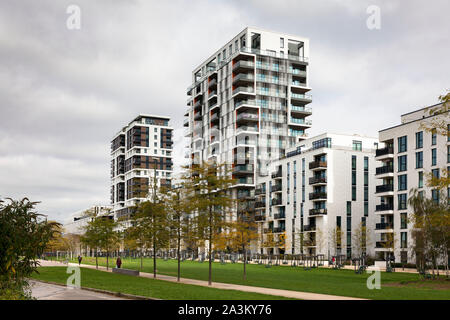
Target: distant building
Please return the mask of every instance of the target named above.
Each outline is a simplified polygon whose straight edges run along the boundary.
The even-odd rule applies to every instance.
[[[84,210],[79,211],[71,215],[70,219],[63,225],[64,233],[75,234],[79,235],[84,234],[83,229],[91,219],[90,214],[95,214],[95,216],[102,216],[111,215],[111,211],[112,207],[108,205],[96,205]]]
[[[111,142],[111,199],[112,209],[115,219],[123,217],[129,216],[133,207],[148,198],[151,194],[151,188],[156,180],[156,186],[163,186],[170,187],[172,178],[173,168],[172,154],[173,144],[172,138],[173,128],[169,127],[170,117],[157,116],[141,114],[132,121],[114,136]]]

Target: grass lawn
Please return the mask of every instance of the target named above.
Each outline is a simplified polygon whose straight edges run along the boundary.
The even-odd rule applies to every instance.
[[[276,296],[245,292],[234,290],[225,290],[185,284],[181,284],[164,281],[118,274],[84,268],[80,268],[81,272],[81,286],[83,287],[99,289],[117,292],[150,297],[168,300],[272,300],[291,299]],[[38,267],[39,274],[34,273],[31,278],[38,280],[55,282],[65,284],[69,275],[66,272],[67,267]]]
[[[338,270],[321,268],[305,271],[301,267],[275,266],[266,269],[264,265],[247,265],[247,281],[242,281],[242,271],[243,267],[241,263],[223,265],[219,263],[213,263],[213,281],[220,282],[289,290],[319,293],[362,298],[377,299],[450,299],[450,280],[435,286],[430,284],[430,279],[425,286],[418,274],[402,273],[381,273],[381,290],[369,290],[365,284],[370,274],[357,275],[351,270]],[[208,262],[184,261],[181,265],[181,277],[204,280],[208,280]],[[167,260],[157,259],[157,266],[158,273],[167,275],[176,276],[177,272],[177,260]],[[138,270],[140,265],[140,259],[124,259],[122,261],[122,268],[134,269]],[[153,273],[153,259],[145,258],[143,272]],[[95,265],[95,258],[83,257],[82,263]],[[106,258],[99,258],[99,265],[106,266]],[[116,260],[110,258],[110,267],[114,266]]]

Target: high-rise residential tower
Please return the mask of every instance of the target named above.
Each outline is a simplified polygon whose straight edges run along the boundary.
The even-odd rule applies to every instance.
[[[157,116],[141,114],[116,134],[111,142],[111,200],[113,212],[116,219],[130,214],[132,207],[150,196],[155,180],[157,186],[171,186],[171,182],[173,169],[172,154],[172,134],[173,128],[169,127],[169,117]]]
[[[309,41],[305,38],[253,28],[247,28],[238,34],[192,71],[192,84],[187,90],[188,99],[187,103],[188,107],[185,113],[185,136],[189,138],[189,150],[186,154],[192,164],[213,159],[217,162],[231,164],[233,176],[238,182],[233,195],[239,198],[252,197],[258,174],[266,174],[268,160],[277,159],[285,154],[285,150],[291,147],[297,142],[306,138],[306,131],[313,124],[306,118],[312,114],[312,110],[307,106],[311,101],[308,73]],[[251,204],[241,210],[253,209]]]

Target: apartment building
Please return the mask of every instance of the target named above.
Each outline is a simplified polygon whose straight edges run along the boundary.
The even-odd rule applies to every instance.
[[[312,113],[312,109],[307,106],[311,101],[308,73],[309,40],[301,37],[253,28],[247,28],[238,34],[192,71],[192,84],[187,90],[187,109],[185,113],[185,135],[189,140],[188,150],[185,157],[193,164],[211,160],[232,165],[232,175],[238,182],[233,191],[233,197],[252,199],[257,176],[265,171],[268,159],[277,159],[285,154],[285,150],[306,138],[306,131],[312,124],[308,118]],[[253,207],[249,201],[246,206],[237,209],[242,211]]]
[[[133,206],[146,199],[152,195],[152,187],[156,184],[157,187],[163,186],[170,187],[172,178],[173,168],[172,154],[173,144],[172,138],[173,130],[169,125],[170,118],[168,117],[141,114],[120,130],[113,138],[111,142],[111,201],[115,219],[129,215]]]
[[[64,223],[63,227],[65,233],[69,234],[73,234],[80,235],[84,233],[84,226],[85,228],[92,217],[90,214],[97,216],[112,216],[111,211],[112,207],[108,205],[95,205],[83,210],[81,210],[72,214],[70,218]]]
[[[441,176],[443,167],[449,169],[450,161],[450,138],[438,134],[427,132],[421,127],[421,123],[429,123],[433,119],[449,122],[449,116],[448,112],[435,117],[430,117],[429,110],[440,105],[435,105],[401,115],[401,124],[379,131],[379,139],[385,146],[376,151],[376,159],[382,162],[381,166],[376,169],[376,177],[381,183],[376,189],[376,195],[379,199],[375,211],[377,218],[376,231],[377,235],[375,250],[380,260],[393,253],[397,262],[415,262],[415,258],[411,253],[412,240],[411,233],[412,226],[407,219],[412,210],[407,203],[409,196],[409,191],[414,188],[418,188],[426,197],[438,200],[439,196],[437,190],[433,190],[426,185],[426,174],[431,173],[436,176]]]
[[[289,149],[285,156],[270,163],[268,175],[260,177],[255,192],[256,220],[260,237],[257,250],[262,253],[271,254],[285,253],[290,254],[322,254],[327,258],[336,255],[345,255],[349,258],[358,256],[363,252],[374,255],[372,246],[375,204],[375,169],[377,165],[375,161],[375,151],[377,147],[378,139],[364,136],[325,133],[298,143],[294,148]],[[364,242],[354,243],[358,230],[365,230],[360,227],[365,225],[367,234]],[[332,239],[337,230],[341,230],[338,242]]]

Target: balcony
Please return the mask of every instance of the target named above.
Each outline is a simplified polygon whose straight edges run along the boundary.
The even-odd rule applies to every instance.
[[[375,249],[376,248],[378,248],[389,249],[388,242],[386,241],[379,241],[377,242],[376,243]]]
[[[278,228],[273,228],[273,233],[281,233],[285,232],[285,228],[281,227],[276,227]]]
[[[235,104],[235,109],[237,109],[241,106],[243,105],[256,106],[256,101],[254,100],[242,100],[240,101]]]
[[[278,214],[274,214],[274,219],[285,219],[285,213],[276,213]]]
[[[376,223],[375,231],[376,230],[384,230],[393,229],[393,223]]]
[[[297,113],[301,114],[310,115],[312,114],[312,108],[308,107],[300,106],[291,105],[291,113]]]
[[[233,83],[242,82],[252,82],[254,81],[254,77],[253,74],[249,74],[241,73],[233,77]]]
[[[394,151],[393,147],[388,147],[381,149],[377,149],[376,152],[376,157],[386,156],[388,155],[392,155],[393,157]]]
[[[235,62],[233,66],[233,70],[241,69],[253,69],[254,67],[254,63],[251,61],[239,60],[241,61]]]
[[[265,188],[256,188],[255,191],[255,195],[259,195],[267,193],[266,192]]]
[[[242,114],[238,114],[236,120],[238,122],[256,121],[256,123],[259,119],[259,118],[258,114],[246,113],[240,113]]]
[[[210,120],[211,122],[216,121],[220,120],[219,119],[219,117],[218,113],[214,113],[213,115],[212,113]]]
[[[313,193],[309,193],[309,200],[327,200],[327,193],[325,192],[311,192]]]
[[[309,179],[309,183],[310,185],[321,184],[326,184],[327,182],[327,178],[325,177],[312,177],[310,178]]]
[[[376,193],[382,193],[389,192],[393,192],[393,184],[385,184],[387,185],[382,185],[376,186]]]
[[[266,202],[264,201],[256,201],[255,204],[255,208],[265,208],[266,204]]]
[[[273,173],[272,173],[271,177],[273,178],[271,179],[281,178],[282,176],[282,170],[278,170],[277,172]]]
[[[255,215],[255,221],[263,221],[265,220],[265,216],[263,215]]]
[[[301,102],[305,102],[307,103],[312,102],[312,96],[308,94],[305,94],[291,93],[291,100],[299,101]]]
[[[245,174],[253,174],[254,172],[254,170],[253,165],[249,164],[245,165],[238,165],[233,168],[233,173],[234,175]]]
[[[304,127],[308,127],[312,125],[312,121],[311,120],[307,120],[303,118],[294,118],[292,117],[291,116],[289,125],[294,125]]]
[[[239,86],[241,87],[238,87],[232,91],[232,95],[234,96],[238,94],[249,94],[253,95],[254,93],[255,92],[253,87],[245,87]]]
[[[213,78],[215,79],[213,79],[208,82],[208,86],[209,88],[213,87],[217,85],[217,79]]]
[[[282,198],[273,198],[272,200],[272,204],[270,205],[274,206],[281,205],[282,203]]]
[[[254,182],[253,177],[245,177],[237,179],[236,183],[239,185],[243,184],[247,185],[251,185],[255,183]]]
[[[310,170],[321,169],[326,169],[327,167],[327,162],[325,161],[314,161],[309,163],[309,168]]]
[[[376,175],[381,175],[391,173],[395,172],[394,171],[394,169],[392,165],[388,165],[390,166],[384,166],[376,168]]]
[[[316,226],[314,225],[304,225],[303,227],[303,231],[307,232],[314,231],[316,230]]]
[[[392,211],[393,209],[393,204],[381,204],[376,206],[376,210],[377,212],[382,211]]]
[[[244,132],[249,133],[258,133],[258,131],[259,131],[257,126],[239,126],[236,130],[236,134],[239,134]]]
[[[327,209],[325,208],[318,208],[316,209],[311,209],[309,210],[309,214],[310,216],[317,215],[327,215]]]
[[[276,185],[272,185],[271,188],[271,192],[275,192],[282,191],[282,184],[274,184]]]

